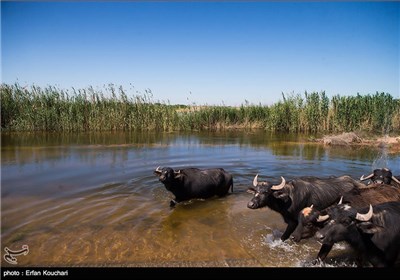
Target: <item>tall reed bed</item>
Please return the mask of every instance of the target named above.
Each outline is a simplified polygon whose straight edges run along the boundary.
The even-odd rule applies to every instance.
[[[153,103],[150,90],[144,94],[128,97],[122,86],[116,89],[113,85],[106,89],[107,96],[91,87],[87,89],[74,89],[70,92],[50,86],[43,89],[36,86],[29,88],[21,88],[18,84],[8,85],[2,84],[1,89],[1,124],[2,130],[21,131],[95,131],[156,129],[161,130],[170,130],[178,120],[178,115],[174,107],[163,103]]]
[[[0,89],[1,95],[1,131],[101,131],[124,130],[156,130],[163,131],[186,130],[218,130],[236,128],[260,128],[273,131],[302,132],[340,132],[349,131],[400,132],[400,99],[394,99],[389,93],[378,93],[365,95],[345,96],[336,95],[329,99],[324,91],[292,95],[282,95],[282,99],[270,106],[260,104],[256,105],[246,102],[239,107],[195,105],[171,105],[164,102],[154,101],[150,89],[143,93],[127,94],[123,88],[111,85],[105,89],[105,93],[94,88],[65,90],[50,86],[43,88],[36,86],[23,88],[18,84],[2,84]]]

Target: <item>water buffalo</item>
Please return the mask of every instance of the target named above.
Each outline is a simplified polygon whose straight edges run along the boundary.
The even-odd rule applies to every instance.
[[[214,196],[218,196],[222,197],[228,193],[230,187],[232,193],[233,191],[233,178],[231,174],[221,168],[206,169],[190,168],[181,169],[176,171],[169,167],[165,167],[163,168],[157,167],[154,173],[159,176],[159,181],[164,184],[167,190],[171,192],[175,195],[174,199],[170,201],[170,206],[173,207],[177,203],[195,198],[209,198]]]
[[[355,188],[348,192],[344,193],[339,203],[346,203],[357,209],[368,206],[370,204],[375,204],[393,201],[400,201],[400,189],[397,188],[391,185],[382,184],[382,185],[366,188]],[[320,214],[322,209],[317,209],[312,206],[307,207],[300,211],[298,219],[298,224],[292,235],[295,242],[299,242],[301,239],[313,236],[315,233],[323,224],[316,220]]]
[[[356,250],[359,255],[367,260],[375,267],[379,267],[394,266],[395,262],[399,255],[400,249],[400,202],[387,202],[357,210],[347,204],[342,204],[330,207],[325,219],[329,222],[315,234],[322,244],[332,246],[335,242],[346,241]]]
[[[400,189],[397,188],[390,185],[383,184],[378,186],[367,188],[356,188],[348,192],[344,193],[338,204],[344,203],[349,204],[356,209],[360,209],[367,206],[391,201],[400,201]],[[326,219],[321,217],[328,217],[325,215],[329,208],[320,210],[311,205],[310,207],[307,207],[300,211],[298,219],[298,224],[295,230],[292,234],[294,241],[298,242],[302,239],[311,237],[326,224]],[[318,254],[317,259],[323,261],[330,251],[332,247],[324,243]]]
[[[323,209],[339,201],[340,197],[346,192],[348,192],[363,185],[363,184],[353,179],[349,176],[333,177],[328,178],[306,177],[302,177],[294,179],[286,183],[285,179],[281,176],[282,182],[278,185],[273,185],[267,182],[258,182],[258,173],[253,180],[253,187],[247,190],[255,196],[248,202],[247,208],[254,209],[261,208],[266,206],[282,215],[287,227],[281,237],[282,242],[290,236],[297,226],[299,213],[303,209],[307,206],[313,205],[318,209]]]
[[[391,184],[397,187],[400,187],[400,178],[398,178],[392,174],[391,170],[387,168],[381,168],[379,169],[375,169],[372,173],[365,177],[363,174],[360,178],[361,181],[371,180],[373,184]]]

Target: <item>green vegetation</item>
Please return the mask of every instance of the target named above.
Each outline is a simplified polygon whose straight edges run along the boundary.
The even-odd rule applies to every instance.
[[[329,99],[324,91],[293,95],[282,95],[283,99],[270,106],[250,104],[246,102],[239,107],[219,106],[173,105],[153,100],[151,91],[147,91],[143,94],[128,96],[122,87],[116,88],[112,85],[107,88],[105,94],[90,87],[86,89],[72,89],[72,92],[51,86],[44,88],[33,86],[29,88],[23,88],[18,84],[10,85],[2,84],[0,89],[1,95],[1,131],[102,131],[125,130],[157,130],[161,131],[218,130],[234,128],[260,128],[271,131],[304,132],[325,132],[368,131],[387,133],[400,131],[400,99],[395,99],[388,93],[378,93],[365,95],[345,96],[336,95]]]

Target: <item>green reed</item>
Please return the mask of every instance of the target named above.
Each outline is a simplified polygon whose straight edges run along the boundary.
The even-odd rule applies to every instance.
[[[143,93],[128,94],[123,88],[110,85],[102,90],[96,90],[92,87],[81,89],[64,90],[51,86],[44,88],[36,86],[22,87],[18,84],[2,84],[0,88],[1,98],[1,131],[110,131],[123,130],[127,131],[142,130],[173,131],[205,130],[244,129],[260,128],[272,131],[297,132],[326,132],[365,131],[383,133],[400,132],[400,99],[394,99],[389,93],[378,93],[365,95],[345,96],[336,95],[329,99],[324,91],[300,94],[282,95],[282,99],[270,106],[251,104],[247,101],[239,107],[196,105],[174,105],[154,100],[151,91],[147,90]]]

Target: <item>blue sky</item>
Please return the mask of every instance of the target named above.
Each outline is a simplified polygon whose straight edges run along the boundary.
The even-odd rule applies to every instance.
[[[178,2],[134,2],[1,2],[1,78],[3,83],[18,83],[23,86],[35,84],[40,86],[53,85],[64,89],[93,87],[102,91],[109,82],[122,87],[132,94],[150,89],[154,100],[178,104],[240,105],[246,101],[253,104],[271,104],[283,99],[281,93],[292,94],[325,90],[328,96],[387,92],[399,98],[400,62],[399,50],[400,30],[400,2]]]

